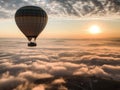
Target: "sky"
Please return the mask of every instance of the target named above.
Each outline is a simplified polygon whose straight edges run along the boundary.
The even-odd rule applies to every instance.
[[[99,78],[103,78],[107,80],[118,81],[120,82],[120,4],[120,0],[0,0],[0,90],[46,90],[47,87],[49,90],[53,90],[54,85],[62,85],[61,83],[69,83],[69,87],[74,84],[74,76],[78,75],[79,76],[91,76]],[[28,41],[27,41],[22,33],[17,26],[14,19],[14,15],[17,9],[21,7],[27,5],[33,5],[42,7],[46,11],[48,15],[48,22],[45,28],[38,38],[45,38],[43,39],[37,39],[37,47],[29,47],[26,45]],[[119,39],[82,39],[80,38],[119,38]],[[60,78],[56,78],[50,82],[45,78],[50,78],[60,76]],[[41,81],[42,78],[44,82],[40,84],[35,84],[36,80]],[[63,76],[72,76],[71,81]],[[66,89],[64,90],[70,90],[66,85],[63,85]],[[87,86],[92,80],[92,79],[88,79]],[[85,86],[81,82],[78,86]],[[55,39],[57,38],[69,38],[67,39]],[[93,79],[93,82],[95,81],[95,85],[98,81]],[[47,38],[56,38],[54,39],[45,39]],[[115,87],[114,86],[114,81],[111,86]],[[120,88],[118,85],[118,89]]]
[[[17,9],[18,9],[23,6],[30,5],[38,6],[42,8],[47,12],[48,16],[48,22],[45,28],[41,34],[40,33],[39,38],[80,38],[78,39],[85,38],[119,38],[120,36],[120,11],[120,0],[75,0],[76,1],[70,0],[18,0],[11,0],[13,1],[5,0],[1,0],[0,3],[0,37],[15,38],[25,38],[25,37],[19,29],[16,24],[14,19],[14,15]],[[97,26],[97,29],[98,33],[93,33],[97,31],[93,29],[91,33],[91,28],[95,26]]]

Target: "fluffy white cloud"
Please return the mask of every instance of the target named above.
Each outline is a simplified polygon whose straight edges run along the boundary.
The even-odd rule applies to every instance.
[[[45,90],[45,87],[43,85],[40,85],[35,87],[31,90]]]
[[[119,42],[118,41],[116,46],[116,43],[115,45],[116,41],[110,41],[110,42],[114,43],[112,45],[106,46],[106,44],[100,44],[100,42],[96,41],[92,42],[93,41],[84,42],[79,40],[77,41],[72,40],[59,42],[51,40],[47,42],[47,40],[46,41],[45,46],[43,46],[47,48],[42,48],[36,47],[34,51],[34,48],[25,48],[22,50],[17,49],[12,47],[12,49],[5,45],[5,47],[0,48],[0,90],[8,90],[12,89],[21,90],[33,89],[34,90],[41,89],[45,90],[47,88],[51,88],[55,87],[59,88],[61,84],[65,84],[67,79],[63,78],[66,77],[66,78],[70,76],[74,77],[74,75],[83,76],[94,76],[102,78],[106,78],[120,81],[120,61],[119,52],[120,50],[118,46]],[[52,42],[52,47],[46,44],[48,42]],[[94,47],[89,44],[92,44],[97,45],[99,42],[99,46]],[[108,43],[109,41],[103,41],[105,42],[103,43]],[[2,45],[5,41],[1,41]],[[68,44],[71,48],[67,48]],[[71,42],[75,44],[71,45]],[[21,45],[17,47],[21,48]],[[78,48],[76,50],[75,46],[76,47]],[[104,47],[105,48],[100,48],[100,47]],[[3,50],[7,49],[7,51]],[[83,44],[80,46],[78,45]],[[61,43],[60,45],[58,44]],[[40,52],[42,51],[43,53]],[[54,89],[49,89],[52,90]]]

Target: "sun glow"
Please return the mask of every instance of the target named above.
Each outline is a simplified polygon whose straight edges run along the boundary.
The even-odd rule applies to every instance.
[[[92,34],[97,34],[101,33],[100,27],[96,25],[94,25],[89,28],[89,32]]]

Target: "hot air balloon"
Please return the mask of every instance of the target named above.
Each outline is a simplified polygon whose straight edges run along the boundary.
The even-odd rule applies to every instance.
[[[29,41],[28,46],[34,46],[38,45],[36,43],[36,39],[41,32],[42,32],[46,25],[48,18],[47,14],[46,13],[42,8],[35,6],[26,6],[22,7],[16,11],[15,16],[15,20],[17,25],[24,35],[26,36]]]

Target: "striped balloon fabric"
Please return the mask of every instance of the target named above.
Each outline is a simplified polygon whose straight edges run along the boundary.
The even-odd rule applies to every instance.
[[[25,6],[23,7],[22,7],[16,11],[15,18],[16,23],[19,28],[27,38],[30,42],[33,38],[34,39],[36,40],[36,39],[38,36],[43,30],[46,25],[48,18],[47,14],[42,8],[35,6]]]

